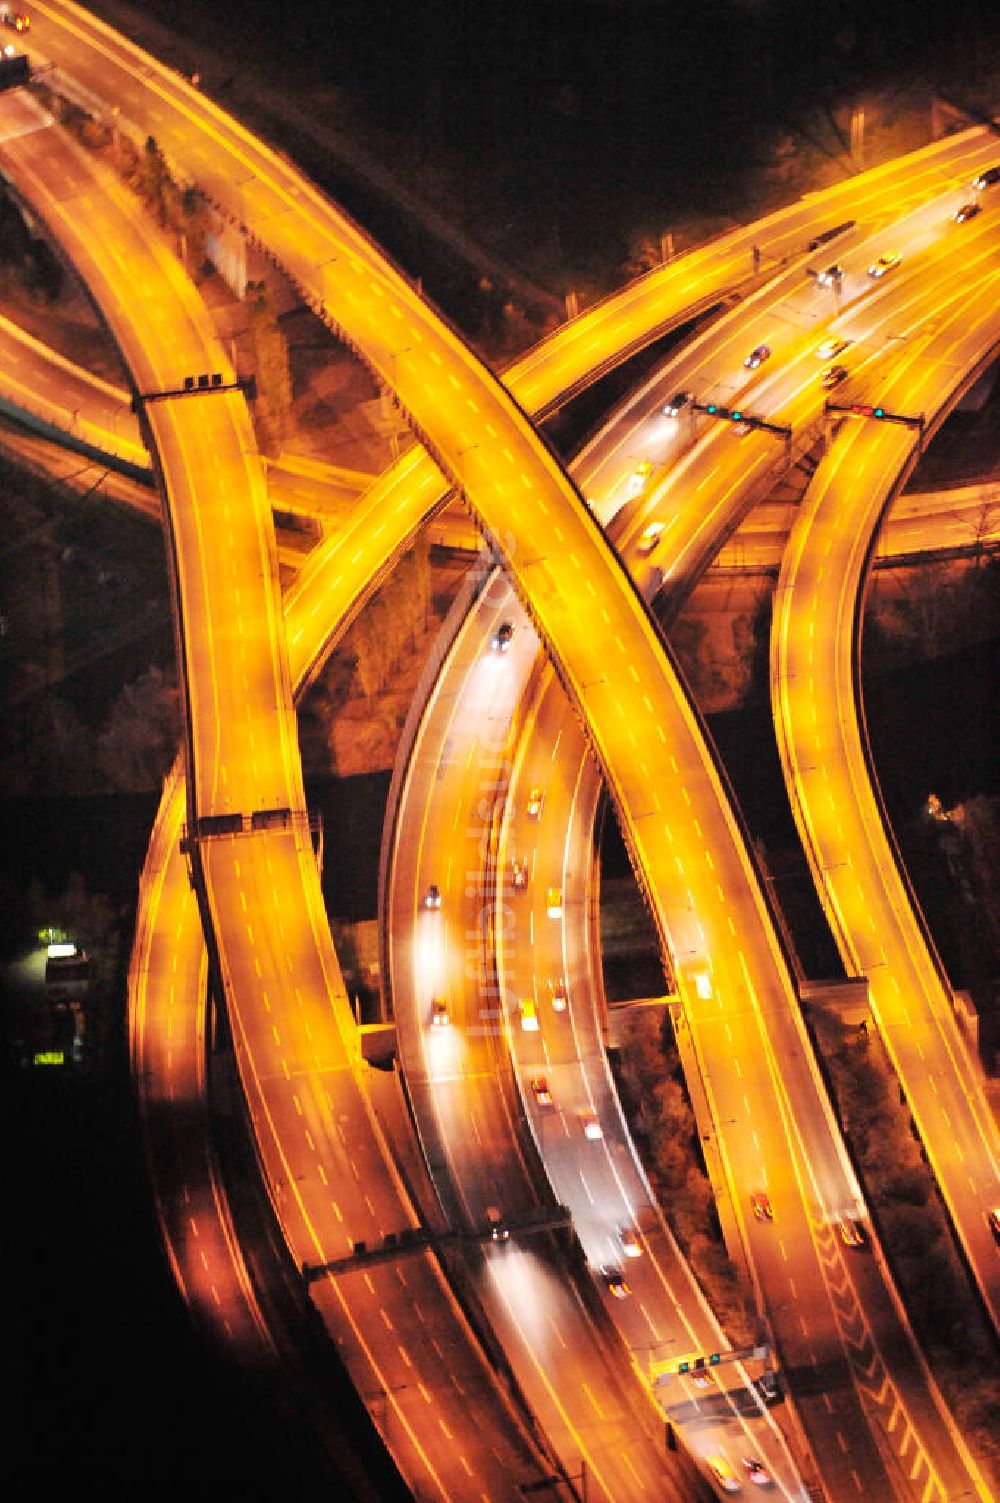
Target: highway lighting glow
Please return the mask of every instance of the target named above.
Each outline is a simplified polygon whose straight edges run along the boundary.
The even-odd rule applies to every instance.
[[[610,1195],[602,1194],[597,1198],[590,1215],[574,1215],[574,1227],[593,1275],[598,1281],[602,1281],[601,1269],[616,1266],[625,1260],[631,1260],[641,1255],[630,1251],[624,1243],[616,1221],[621,1219],[623,1208],[620,1202],[615,1203]]]
[[[549,1314],[561,1304],[560,1279],[515,1236],[503,1244],[488,1244],[485,1248],[489,1276],[496,1285],[522,1333],[529,1341],[536,1358],[543,1363],[556,1358],[563,1349]]]
[[[514,1249],[493,1249],[486,1253],[491,1264],[500,1262],[501,1258],[494,1256],[502,1251],[502,1261],[507,1261],[508,1254]],[[707,992],[702,992],[702,978],[700,974],[696,978],[696,989],[701,996],[711,996],[711,981],[707,971],[705,971],[703,976],[708,988]],[[446,1037],[450,1037],[453,1047],[457,1031],[452,1028],[443,1028],[437,1032],[443,1041]],[[441,956],[441,971],[444,972],[444,956]],[[558,912],[561,912],[561,894],[559,894]],[[442,930],[438,929],[440,939],[442,935]],[[550,890],[549,896],[552,896],[552,891],[559,891],[557,890]],[[549,906],[549,911],[552,915],[552,906]],[[422,999],[426,992],[421,992]],[[554,913],[552,917],[557,917]],[[439,977],[440,982],[443,977]],[[590,1132],[587,1136],[591,1136]]]
[[[695,991],[701,1000],[710,1000],[713,995],[713,987],[710,972],[706,966],[698,969],[694,974]]]
[[[436,911],[420,908],[418,912],[412,938],[413,952],[413,972],[417,995],[428,997],[446,992],[447,974],[447,941],[441,917]]]

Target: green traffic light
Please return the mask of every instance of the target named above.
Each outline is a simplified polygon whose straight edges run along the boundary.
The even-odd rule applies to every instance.
[[[707,405],[707,410],[709,414],[715,414],[717,410],[716,404],[712,403]]]
[[[731,414],[732,419],[737,422],[741,420],[741,412],[735,409]]]
[[[882,418],[884,415],[884,409],[880,407],[875,407],[873,410],[873,415],[877,418]]]
[[[710,1365],[717,1365],[721,1360],[721,1354],[717,1352],[710,1355],[709,1360]]]

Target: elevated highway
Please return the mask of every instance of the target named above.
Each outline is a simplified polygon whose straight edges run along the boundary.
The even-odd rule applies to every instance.
[[[792,532],[779,579],[772,637],[772,699],[779,750],[793,810],[819,896],[849,975],[867,978],[871,1009],[912,1113],[970,1269],[995,1328],[1000,1329],[1000,1267],[986,1213],[1000,1201],[1000,1144],[977,1066],[969,1057],[956,1021],[954,995],[905,873],[884,809],[865,731],[859,668],[864,594],[880,520],[917,456],[920,437],[910,428],[848,417],[811,483]],[[927,437],[1000,346],[1000,329],[995,312],[998,266],[993,245],[982,241],[970,246],[959,265],[940,277],[936,291],[902,332],[907,341],[898,359],[872,371],[870,390],[889,411],[923,415]]]
[[[200,838],[198,848],[208,912],[217,921],[215,958],[224,986],[258,1149],[271,1201],[297,1264],[328,1261],[358,1242],[417,1224],[417,1213],[379,1134],[358,1067],[353,1020],[344,1045],[336,1023],[336,1006],[350,1019],[325,918],[304,810],[291,710],[280,705],[286,662],[272,613],[277,601],[277,567],[262,474],[242,394],[231,390],[171,398],[190,369],[227,369],[197,298],[153,230],[131,214],[131,201],[111,175],[95,167],[29,98],[8,94],[0,100],[0,163],[78,267],[117,339],[138,390],[167,502],[188,715],[189,836],[207,820],[297,806],[286,820],[258,824],[254,835]],[[505,1390],[497,1382],[435,1259],[425,1251],[387,1268],[330,1276],[313,1287],[313,1297],[362,1394],[385,1394],[381,1423],[392,1426],[392,1450],[415,1485],[447,1497],[490,1468],[497,1496],[518,1499],[520,1486],[552,1471]],[[234,1314],[254,1326],[256,1311],[245,1287]],[[414,1363],[407,1349],[422,1350],[420,1385],[404,1376]],[[162,981],[178,1004],[175,973]],[[201,976],[196,973],[196,1018],[201,1016]],[[234,935],[231,911],[246,916]],[[159,952],[172,970],[169,943]],[[187,1082],[200,1095],[201,1076]]]
[[[616,609],[622,613],[622,621],[631,623],[630,629],[638,629],[641,638],[643,618],[640,612],[636,614],[633,604],[630,604],[630,598],[626,590],[624,595],[619,595],[616,602]],[[486,485],[487,481],[485,476],[481,473],[481,469],[478,461],[472,458],[465,467],[467,472],[463,477],[466,490],[475,492],[479,484]],[[576,517],[576,535],[582,548],[585,543],[590,548],[594,548],[598,559],[602,556],[599,545],[586,526],[585,520]],[[385,359],[385,347],[378,344],[378,340],[375,332],[369,330],[372,343],[372,347],[368,349],[369,358],[376,364]],[[450,457],[453,469],[461,469],[463,466],[456,466],[455,461],[462,458],[471,451],[455,449],[453,442],[450,449]],[[501,501],[495,514],[497,522],[501,522],[508,514]],[[597,716],[598,707],[605,717],[607,714],[606,708],[594,706],[591,718],[592,722]],[[578,683],[584,682],[580,678],[580,670],[585,667],[582,661],[574,669]],[[649,641],[645,644],[652,654],[651,662],[656,656],[654,641]],[[568,495],[563,497],[568,503],[568,514],[573,514],[572,495]],[[629,804],[629,790],[619,790],[624,804]],[[548,473],[544,463],[542,463],[538,483],[540,491],[544,489],[541,478],[541,473]],[[514,427],[523,433],[516,421],[516,416],[507,411],[507,416],[515,418]],[[574,642],[569,648],[575,660],[577,655]],[[524,571],[525,576],[522,580],[522,587],[527,589],[527,571]],[[549,621],[550,635],[554,629],[553,621]],[[504,404],[500,400],[499,407],[504,410]],[[415,411],[418,404],[415,400],[413,404]],[[573,674],[567,669],[568,675],[573,678]],[[517,507],[512,514],[516,515]],[[610,759],[610,755],[606,750],[606,754]],[[579,655],[585,659],[585,654]],[[410,383],[403,383],[408,387]],[[269,217],[265,214],[265,220]],[[484,506],[484,516],[486,511]],[[550,617],[554,614],[550,612]],[[603,699],[603,695],[598,697]],[[613,740],[613,736],[608,739]]]
[[[525,745],[513,751],[506,745],[508,676],[522,684],[530,671],[531,627],[497,582],[488,592],[477,646],[462,639],[448,675],[435,687],[427,716],[439,729],[422,733],[413,759],[411,808],[398,829],[401,889],[387,923],[395,1001],[418,1040],[404,1055],[413,1089],[433,1097],[451,1160],[464,1160],[463,1142],[499,1143],[502,1135],[484,1130],[483,1073],[472,1066],[476,1034],[503,1033],[520,1061],[524,1102],[560,1198],[573,1204],[572,1178],[583,1175],[579,1122],[598,1098],[598,1085],[576,1090],[569,1081],[581,1052],[574,1020],[588,1012],[586,989],[592,967],[587,898],[588,807],[592,809],[596,779],[568,713],[553,714],[541,693],[522,717]],[[815,1364],[824,1339],[818,1317],[824,1280],[832,1292],[836,1320],[826,1333],[845,1353],[871,1411],[870,1364],[880,1365],[874,1409],[885,1402],[883,1427],[902,1404],[924,1440],[922,1487],[945,1489],[936,1465],[963,1471],[948,1431],[906,1359],[892,1355],[900,1342],[898,1311],[869,1273],[837,1258],[836,1219],[857,1212],[861,1195],[838,1155],[836,1134],[823,1127],[823,1091],[811,1086],[808,1045],[796,1065],[780,1020],[761,1018],[772,1037],[763,1051],[749,1042],[723,1086],[724,1061],[736,1048],[737,1013],[725,1010],[726,1047],[702,1046],[695,1073],[710,1072],[717,1100],[725,1103],[719,1136],[723,1153],[739,1164],[752,1140],[760,1160],[753,1176],[735,1169],[720,1189],[738,1223],[753,1184],[784,1181],[787,1147],[765,1157],[763,1124],[780,1119],[790,1099],[810,1188],[804,1191],[823,1279],[810,1295],[809,1347]],[[684,476],[672,492],[653,475],[645,482],[649,493],[615,520],[616,535],[647,589],[667,578],[678,600],[729,521],[721,505],[707,524],[701,499],[708,477],[733,509],[765,455],[746,456],[748,443],[718,428],[675,464],[671,477]],[[788,1303],[785,1269],[764,1257],[760,1280],[789,1361],[800,1342],[782,1311],[802,1308],[808,1243],[800,1243],[792,1268],[797,1297]],[[639,450],[603,438],[593,445],[582,486],[588,494],[618,496]],[[595,1268],[616,1256],[618,1225],[629,1204],[613,1195],[594,1205],[598,1147],[588,1147],[586,1186],[596,1223],[591,1260]],[[794,393],[796,421],[823,402],[813,350],[798,351],[766,385]],[[431,992],[441,992],[465,1020],[460,1044],[449,1045],[429,1029]],[[470,974],[468,936],[477,934],[478,907],[496,903],[496,921],[477,942],[489,949],[491,931],[498,935],[499,971],[496,977],[478,954]],[[926,289],[898,284],[895,293],[878,298],[883,329],[911,304],[927,305]],[[671,372],[627,404],[628,412],[657,412],[663,392],[683,384],[671,362]],[[858,1488],[875,1487],[880,1463],[861,1462],[862,1449],[844,1412],[837,1415],[847,1429]],[[814,1406],[813,1438],[824,1477],[837,1474],[836,1456],[823,1455],[823,1434],[833,1443],[828,1410]],[[488,645],[502,618],[515,622],[515,639],[501,666]],[[665,519],[666,537],[653,551],[635,547],[651,517]],[[553,977],[567,982],[571,1023],[563,1023],[552,1006]],[[530,1079],[542,1073],[557,1103],[554,1110],[531,1102]],[[440,884],[446,918],[421,911],[429,882]],[[559,886],[566,923],[546,918],[546,892]],[[540,1023],[540,1035],[522,1033],[526,993]],[[525,859],[527,891],[512,890],[509,872]],[[484,1196],[472,1154],[463,1183]],[[769,1109],[769,1067],[786,1077]],[[428,923],[453,937],[428,951]],[[867,1312],[865,1343],[844,1333]],[[541,818],[531,816],[531,784],[545,797]],[[860,1301],[849,1317],[841,1302],[851,1282]],[[711,1005],[694,1016],[693,1027],[711,1030]],[[610,1109],[600,1111],[605,1138],[614,1131]],[[912,1428],[895,1436],[905,1451],[913,1448]],[[494,817],[505,825],[499,841],[488,825]],[[756,1055],[765,1072],[746,1074]],[[586,1244],[587,1204],[578,1223]],[[824,1388],[829,1402],[833,1371],[828,1366]],[[789,1209],[786,1197],[778,1218],[785,1227]],[[869,338],[880,351],[877,321]],[[734,1203],[731,1186],[746,1187]],[[580,822],[584,833],[566,836]]]

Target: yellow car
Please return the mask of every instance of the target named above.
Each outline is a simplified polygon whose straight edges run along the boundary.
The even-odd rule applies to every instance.
[[[652,472],[653,467],[651,461],[643,461],[629,476],[627,484],[627,495],[631,498],[641,495]]]
[[[740,1491],[740,1484],[731,1466],[725,1456],[718,1454],[707,1458],[707,1466],[713,1478],[722,1491],[732,1493]]]
[[[559,918],[562,914],[562,903],[561,888],[554,886],[548,889],[546,910],[549,917],[554,918]]]
[[[902,259],[898,253],[886,253],[879,257],[868,269],[868,276],[874,279],[879,279],[887,272],[897,267]]]
[[[539,1031],[539,1026],[536,1005],[533,998],[521,998],[520,1003],[521,1026],[523,1031]]]

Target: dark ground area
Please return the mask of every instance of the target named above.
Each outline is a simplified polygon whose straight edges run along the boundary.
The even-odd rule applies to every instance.
[[[123,1061],[102,1080],[3,1075],[5,1142],[21,1145],[8,1159],[8,1216],[5,1221],[7,1310],[4,1334],[9,1391],[3,1477],[8,1498],[86,1496],[109,1500],[205,1497],[263,1499],[307,1496],[311,1483],[277,1407],[248,1381],[236,1378],[192,1332],[159,1246]]]

